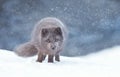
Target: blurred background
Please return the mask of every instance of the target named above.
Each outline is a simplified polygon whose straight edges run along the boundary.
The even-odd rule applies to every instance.
[[[30,38],[31,31],[33,30],[35,23],[36,23],[42,18],[51,16],[59,18],[67,27],[69,32],[69,37],[67,43],[67,44],[64,50],[61,54],[67,56],[83,56],[91,53],[95,53],[100,51],[101,50],[115,46],[120,45],[120,0],[0,0],[0,49],[14,50],[13,49],[18,45],[28,41]]]

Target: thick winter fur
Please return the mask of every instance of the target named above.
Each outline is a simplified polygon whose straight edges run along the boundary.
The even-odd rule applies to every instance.
[[[53,62],[53,60],[54,56],[56,61],[60,61],[60,57],[59,54],[63,49],[67,36],[67,31],[64,25],[59,19],[52,17],[46,17],[48,18],[44,18],[36,24],[34,29],[32,33],[31,40],[28,42],[19,46],[16,49],[15,47],[16,54],[18,54],[20,56],[27,57],[32,56],[38,54],[38,58],[37,60],[38,62],[42,62],[45,58],[47,54],[48,56],[48,62]]]
[[[26,42],[26,43],[19,45],[15,50],[16,52],[19,56],[28,57],[36,55],[38,51],[34,45],[33,46],[32,42]]]

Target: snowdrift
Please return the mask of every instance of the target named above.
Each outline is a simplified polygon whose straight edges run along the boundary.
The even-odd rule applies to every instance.
[[[112,48],[101,51],[98,53],[91,54],[87,56],[81,57],[67,57],[61,56],[61,62],[47,63],[47,59],[42,63],[40,63],[36,62],[36,60],[37,56],[32,57],[28,58],[23,58],[19,57],[12,52],[10,52],[6,50],[0,50],[0,76],[3,77],[120,77],[120,47],[115,47],[113,48]]]

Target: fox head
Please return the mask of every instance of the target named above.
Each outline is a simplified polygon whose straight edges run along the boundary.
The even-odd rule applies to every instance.
[[[55,28],[51,27],[53,28],[43,28],[41,32],[41,43],[43,47],[49,51],[52,51],[50,52],[54,51],[58,51],[61,47],[63,43],[63,36],[62,31],[60,27],[53,27]]]

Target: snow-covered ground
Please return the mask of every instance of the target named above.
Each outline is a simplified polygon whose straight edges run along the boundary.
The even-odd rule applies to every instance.
[[[67,57],[61,56],[61,62],[47,63],[47,59],[42,63],[35,62],[37,57],[37,56],[32,57],[28,58],[23,58],[19,57],[12,52],[8,52],[7,50],[0,50],[0,77],[120,77],[120,47],[115,47],[113,48],[107,49],[95,54],[91,54],[87,56],[83,57]]]

